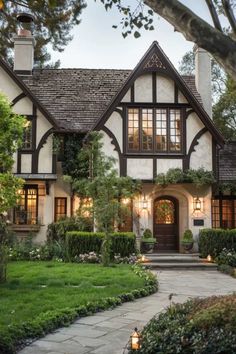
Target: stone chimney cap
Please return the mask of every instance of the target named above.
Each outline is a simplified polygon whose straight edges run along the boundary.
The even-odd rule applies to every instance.
[[[32,15],[28,13],[19,13],[16,18],[17,18],[17,22],[18,21],[21,23],[29,23],[34,22],[34,18],[33,15]]]

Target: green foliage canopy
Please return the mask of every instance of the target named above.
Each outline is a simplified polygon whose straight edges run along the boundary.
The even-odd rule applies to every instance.
[[[17,149],[20,145],[22,140],[24,119],[22,116],[18,115],[13,112],[9,102],[6,97],[2,94],[0,94],[0,213],[2,213],[10,208],[15,205],[17,198],[17,191],[20,187],[23,181],[15,177],[11,172],[14,162],[13,154],[17,151]]]

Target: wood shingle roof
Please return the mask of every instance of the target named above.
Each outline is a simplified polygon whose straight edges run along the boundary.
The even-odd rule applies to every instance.
[[[236,142],[231,142],[224,145],[223,149],[220,150],[219,155],[219,180],[228,182],[236,180]]]
[[[102,115],[110,103],[113,98],[125,83],[132,71],[128,70],[104,69],[44,69],[42,70],[34,70],[33,75],[26,77],[22,77],[23,81],[29,89],[54,118],[61,129],[86,132],[92,128]],[[195,81],[193,76],[183,76],[183,79],[198,101],[201,103],[201,98],[195,87]]]

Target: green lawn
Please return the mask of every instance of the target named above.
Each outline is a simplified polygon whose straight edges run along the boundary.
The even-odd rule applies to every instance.
[[[79,264],[51,262],[22,262],[10,262],[8,268],[7,283],[0,286],[0,329],[14,323],[16,324],[27,320],[31,320],[43,313],[49,310],[54,310],[68,308],[73,308],[85,304],[89,301],[95,301],[107,297],[115,296],[126,293],[138,288],[144,287],[144,279],[135,274],[128,265],[118,265],[106,268],[100,265],[90,264]]]

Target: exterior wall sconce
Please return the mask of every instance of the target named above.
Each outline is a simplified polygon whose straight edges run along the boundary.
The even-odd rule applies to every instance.
[[[135,328],[134,331],[131,336],[131,349],[134,350],[139,350],[141,347],[141,335],[137,328]]]
[[[142,208],[143,210],[147,210],[148,208],[148,199],[147,201],[145,194],[144,197],[142,201]]]
[[[197,198],[194,198],[193,204],[193,208],[194,212],[197,211],[201,211],[202,207],[202,203],[200,199],[198,198],[200,197],[195,197]]]

